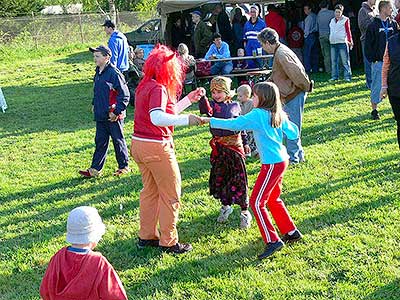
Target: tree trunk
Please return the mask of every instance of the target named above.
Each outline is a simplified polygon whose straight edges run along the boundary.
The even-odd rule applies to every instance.
[[[116,23],[116,9],[114,0],[108,0],[109,4],[109,11],[111,20],[115,25]]]

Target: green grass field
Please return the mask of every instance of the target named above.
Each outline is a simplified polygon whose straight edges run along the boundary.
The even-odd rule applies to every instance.
[[[0,67],[0,83],[10,108],[0,118],[0,299],[39,299],[38,289],[49,260],[56,251],[65,245],[66,217],[72,208],[82,205],[93,205],[99,210],[107,226],[107,232],[97,249],[103,253],[115,267],[131,299],[348,299],[400,299],[400,194],[400,155],[396,140],[395,125],[387,99],[380,107],[382,118],[379,122],[370,120],[369,95],[365,88],[363,75],[356,72],[353,83],[329,84],[327,75],[318,76],[315,92],[309,95],[305,107],[303,137],[307,162],[290,168],[285,175],[283,197],[297,226],[304,233],[304,240],[279,252],[274,258],[260,262],[255,258],[264,248],[256,223],[246,232],[239,229],[239,210],[237,206],[227,225],[216,224],[219,208],[219,203],[208,195],[209,151],[208,141],[210,137],[207,127],[177,128],[175,136],[177,154],[183,179],[182,209],[178,226],[181,241],[192,242],[195,251],[181,256],[171,256],[156,249],[138,250],[136,246],[138,227],[138,202],[141,180],[136,165],[132,162],[133,173],[118,179],[111,175],[117,165],[111,148],[103,177],[93,180],[82,180],[76,171],[89,166],[94,148],[94,125],[91,113],[92,81],[94,66],[90,54],[82,49],[49,52],[42,56],[35,54],[17,59],[3,57]],[[255,159],[248,162],[250,188],[254,184],[260,165]],[[129,107],[125,135],[129,145],[133,122],[133,110]]]

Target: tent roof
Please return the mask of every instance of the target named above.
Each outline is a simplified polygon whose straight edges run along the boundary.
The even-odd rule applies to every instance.
[[[160,14],[165,15],[174,12],[191,9],[201,6],[205,4],[216,3],[220,3],[222,2],[226,4],[241,4],[245,1],[241,0],[219,0],[221,1],[213,0],[160,0],[158,4],[158,9]],[[285,1],[269,0],[250,0],[249,3],[265,3],[263,4],[272,3],[283,2]]]

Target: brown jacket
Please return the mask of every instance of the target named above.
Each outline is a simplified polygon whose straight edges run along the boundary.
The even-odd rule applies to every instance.
[[[271,76],[269,80],[275,83],[279,87],[282,102],[286,103],[293,99],[301,92],[309,92],[311,89],[311,82],[305,71],[304,67],[294,52],[284,45],[280,44],[275,51],[274,55],[274,59]]]

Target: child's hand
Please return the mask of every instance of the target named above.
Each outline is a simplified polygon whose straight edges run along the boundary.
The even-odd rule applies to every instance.
[[[244,150],[245,154],[250,154],[251,152],[251,147],[250,149],[249,145],[244,145]]]
[[[210,123],[210,119],[212,118],[206,117],[201,117],[202,125],[205,124],[206,124]]]

